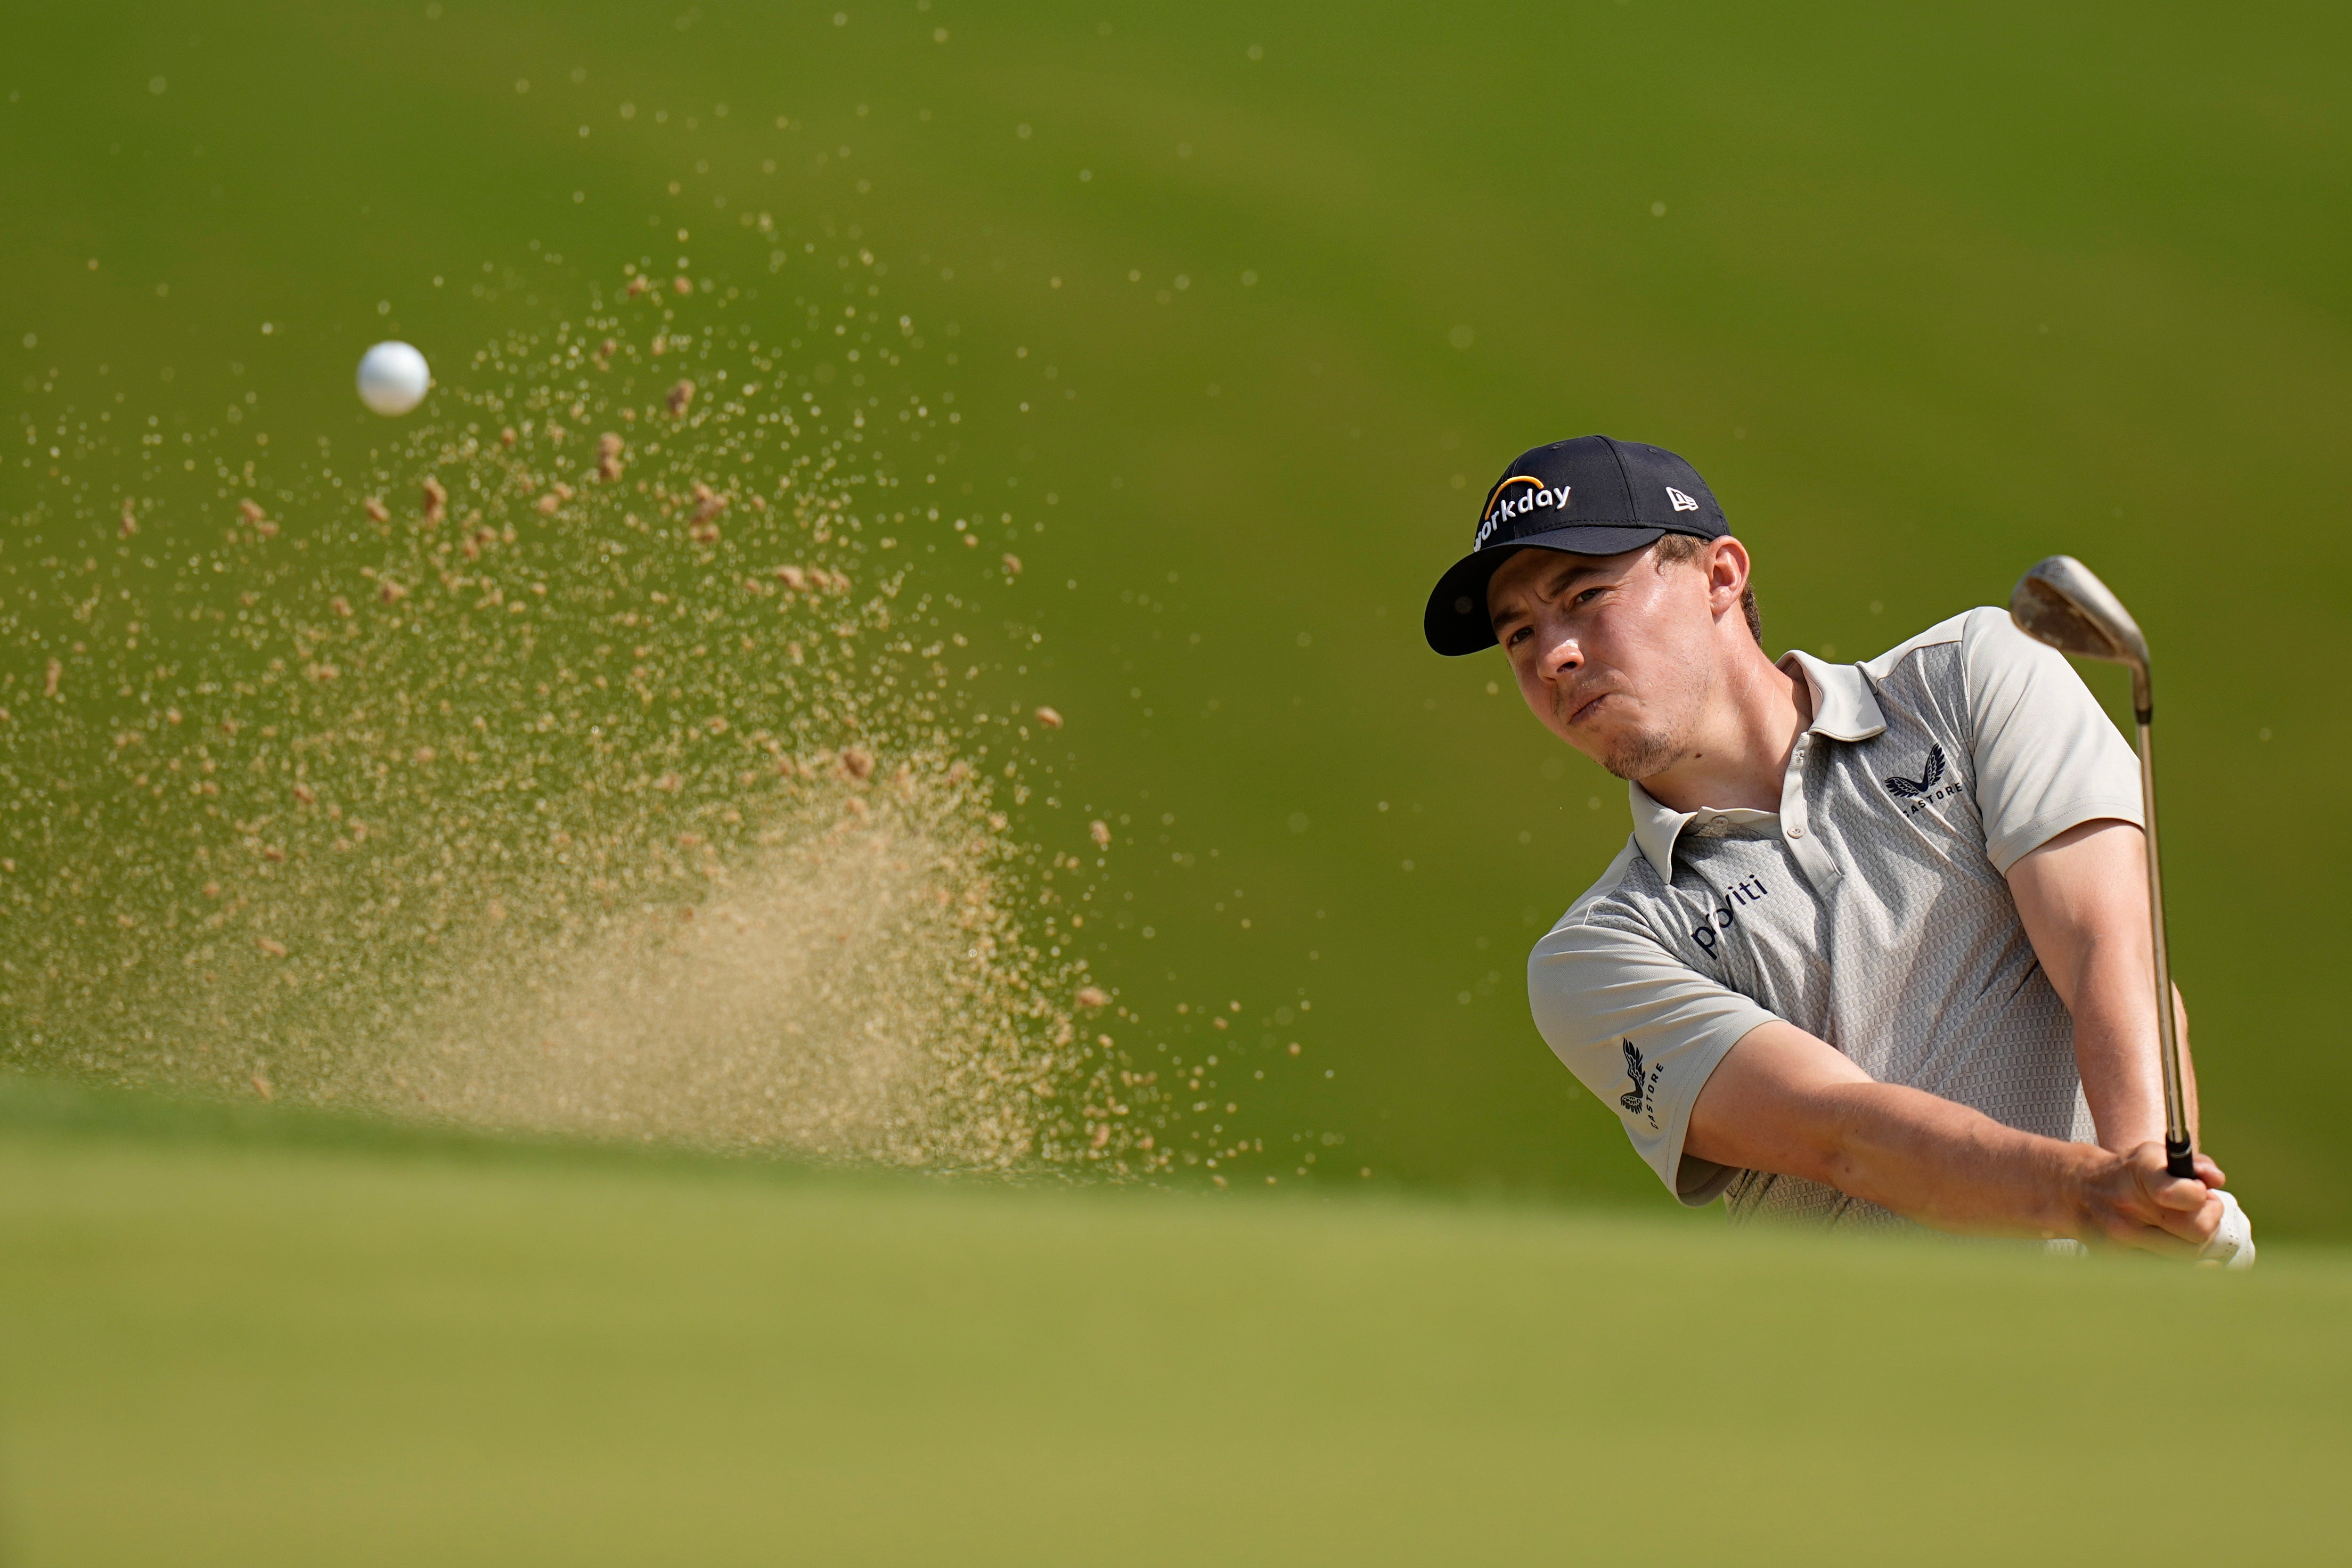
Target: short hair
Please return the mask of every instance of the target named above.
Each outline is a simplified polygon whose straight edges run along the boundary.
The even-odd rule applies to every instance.
[[[1662,535],[1654,545],[1654,559],[1660,565],[1696,563],[1705,547],[1714,542],[1686,534],[1668,532]],[[1761,616],[1754,590],[1751,585],[1742,590],[1741,607],[1748,627],[1760,648],[1763,645]]]

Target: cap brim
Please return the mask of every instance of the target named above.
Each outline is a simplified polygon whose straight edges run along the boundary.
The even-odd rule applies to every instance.
[[[1490,578],[1504,563],[1524,549],[1538,548],[1602,558],[1648,547],[1668,531],[1655,526],[1581,525],[1530,535],[1488,546],[1463,557],[1442,575],[1428,600],[1424,616],[1424,635],[1434,652],[1450,657],[1474,653],[1496,644],[1486,595]]]

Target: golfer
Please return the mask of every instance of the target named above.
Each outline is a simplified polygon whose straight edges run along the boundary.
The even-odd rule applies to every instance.
[[[1628,783],[1633,833],[1623,849],[1533,950],[1528,980],[1535,1022],[1563,1063],[1620,1118],[1637,1152],[1685,1205],[1724,1198],[1736,1221],[1771,1215],[1842,1228],[1924,1226],[2252,1260],[2251,1236],[2213,1162],[2199,1153],[2197,1180],[2168,1176],[2137,759],[2064,658],[2016,630],[2005,610],[1972,609],[1858,665],[1764,653],[1749,554],[1692,466],[1664,449],[1594,435],[1534,448],[1513,463],[1486,498],[1472,552],[1445,572],[1428,602],[1424,631],[1438,653],[1463,656],[1500,643],[1527,705],[1550,731]]]

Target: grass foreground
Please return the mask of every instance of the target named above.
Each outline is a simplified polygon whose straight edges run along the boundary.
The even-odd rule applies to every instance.
[[[2352,1258],[2334,1250],[2273,1247],[2251,1277],[2119,1259],[2065,1264],[1988,1247],[1838,1245],[1597,1214],[1403,1200],[984,1187],[592,1150],[497,1146],[262,1109],[199,1108],[0,1078],[0,1554],[16,1563],[1319,1563],[2045,1561],[2143,1554],[2309,1562],[2343,1550],[2334,1489],[2352,1451]]]

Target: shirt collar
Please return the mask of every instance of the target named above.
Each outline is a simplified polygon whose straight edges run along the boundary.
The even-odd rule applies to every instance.
[[[1864,741],[1884,732],[1886,724],[1865,676],[1858,666],[1830,664],[1801,651],[1791,651],[1779,662],[1781,668],[1803,674],[1811,692],[1814,717],[1808,731],[1844,742]],[[1776,815],[1745,809],[1702,808],[1691,813],[1677,812],[1658,803],[1636,782],[1629,781],[1629,798],[1634,843],[1664,879],[1672,881],[1672,851],[1682,832],[1692,823],[1726,816],[1738,821],[1761,820]]]
[[[1675,812],[1655,801],[1636,780],[1628,783],[1633,839],[1664,881],[1672,882],[1672,849],[1680,833],[1696,814]]]
[[[1872,738],[1885,731],[1885,722],[1866,677],[1859,665],[1831,664],[1801,651],[1790,651],[1779,663],[1780,668],[1802,672],[1811,693],[1814,717],[1809,731],[1840,741],[1853,742]]]

